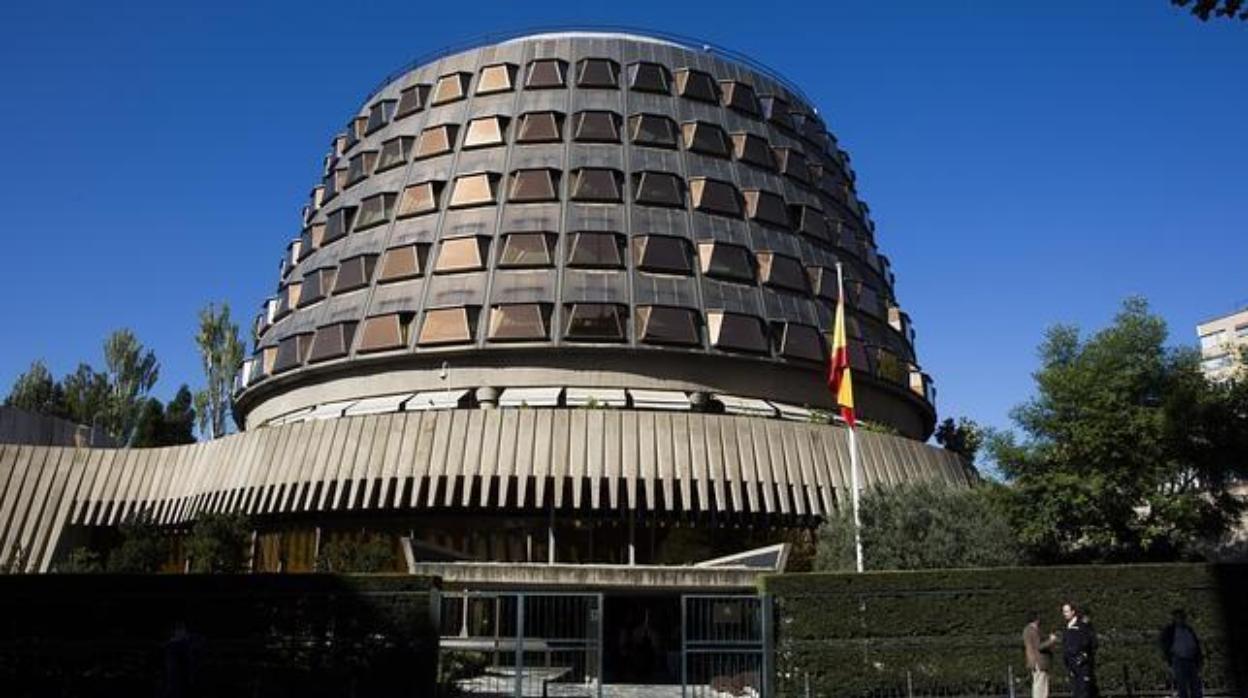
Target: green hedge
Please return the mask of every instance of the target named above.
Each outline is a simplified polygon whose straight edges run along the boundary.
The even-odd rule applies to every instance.
[[[762,587],[776,598],[777,652],[777,687],[781,695],[803,695],[808,681],[813,696],[858,695],[872,690],[905,689],[908,680],[916,690],[1004,694],[1011,669],[1019,690],[1026,684],[1020,636],[1028,609],[1039,611],[1044,630],[1061,628],[1060,604],[1069,598],[1085,606],[1100,639],[1098,677],[1105,692],[1124,693],[1166,689],[1167,673],[1157,645],[1157,635],[1174,608],[1185,607],[1206,648],[1206,682],[1212,687],[1242,696],[1248,669],[1248,566],[1137,565],[894,572],[777,575],[765,578]],[[1055,691],[1065,691],[1065,673],[1058,665],[1054,670]]]
[[[71,695],[75,696],[160,695],[167,678],[165,645],[182,622],[194,640],[193,696],[214,696],[425,696],[432,695],[436,679],[437,631],[433,624],[437,591],[436,579],[404,576],[259,575],[0,575],[0,685],[4,696]]]

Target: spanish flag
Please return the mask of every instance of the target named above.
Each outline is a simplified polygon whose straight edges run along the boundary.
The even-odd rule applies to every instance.
[[[855,418],[851,372],[845,323],[844,300],[844,291],[841,267],[838,262],[837,266],[838,282],[838,301],[836,306],[831,354],[829,359],[827,379],[828,385],[840,407],[842,416],[850,428],[855,427]]]

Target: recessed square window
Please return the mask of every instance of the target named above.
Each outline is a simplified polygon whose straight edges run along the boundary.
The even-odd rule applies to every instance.
[[[638,270],[653,273],[688,275],[692,273],[688,241],[681,237],[665,235],[641,235],[633,238],[633,253],[634,263]]]
[[[457,72],[441,76],[434,87],[431,102],[431,106],[437,106],[457,101],[467,97],[469,81],[472,74],[465,72]]]
[[[573,140],[579,142],[618,143],[620,139],[619,128],[619,116],[613,112],[605,111],[584,111],[574,114]]]
[[[792,359],[821,364],[826,362],[828,358],[825,342],[823,335],[817,328],[799,323],[785,322],[776,324],[773,334],[777,342],[777,352],[784,358]]]
[[[373,169],[377,161],[378,155],[378,151],[363,151],[350,158],[347,173],[347,178],[346,185],[348,188],[369,176]]]
[[[694,309],[654,305],[643,305],[637,307],[637,330],[639,341],[650,344],[685,346],[697,346],[701,344],[699,328],[700,315]]]
[[[501,269],[532,268],[550,267],[554,265],[554,248],[557,234],[546,232],[505,233],[497,266]]]
[[[551,202],[558,201],[558,171],[551,169],[530,169],[526,170],[518,170],[512,173],[508,193],[508,201],[518,203]]]
[[[695,210],[711,214],[734,217],[740,217],[742,213],[740,198],[734,186],[726,181],[702,177],[690,179],[689,184],[691,199]]]
[[[732,134],[733,151],[734,157],[739,161],[774,172],[776,168],[774,157],[769,144],[765,138],[749,133],[739,132]]]
[[[301,241],[298,258],[300,260],[304,259],[323,244],[326,227],[326,223],[315,223],[304,229],[301,234]]]
[[[707,324],[711,345],[720,350],[764,354],[769,353],[769,345],[766,332],[761,319],[755,316],[718,310],[712,310],[707,312]]]
[[[497,305],[491,308],[487,338],[490,341],[504,342],[509,341],[543,341],[549,338],[550,305],[528,302],[527,304],[509,304]]]
[[[826,218],[820,210],[811,206],[803,205],[792,205],[789,210],[797,233],[823,241],[831,241],[831,233]]]
[[[770,95],[761,97],[760,102],[764,118],[770,123],[785,129],[792,130],[793,124],[790,113],[790,108],[788,102],[778,96]]]
[[[385,283],[403,280],[421,276],[426,268],[426,262],[430,245],[426,243],[418,243],[399,246],[387,249],[384,253],[378,278],[378,283]]]
[[[702,274],[710,277],[730,281],[752,283],[755,278],[750,250],[742,246],[716,241],[704,241],[698,243],[698,252]]]
[[[700,70],[685,68],[675,72],[677,95],[691,99],[713,103],[718,103],[720,99],[718,84],[710,74]]]
[[[322,203],[328,202],[346,188],[347,176],[347,167],[333,169],[323,178],[323,190]]]
[[[423,109],[427,102],[431,87],[426,84],[417,84],[406,88],[400,91],[400,95],[394,119],[400,119],[415,113]]]
[[[417,142],[415,155],[416,159],[431,157],[449,153],[453,150],[458,128],[456,124],[443,124],[424,129],[420,134]]]
[[[769,251],[760,251],[756,253],[760,281],[765,285],[801,294],[809,294],[809,281],[800,260],[793,257]]]
[[[302,297],[302,281],[293,281],[287,283],[280,288],[278,292],[278,303],[274,320],[284,317],[297,308]]]
[[[282,271],[283,275],[289,273],[302,257],[302,249],[305,242],[302,236],[298,239],[292,240],[288,245]]]
[[[394,193],[382,193],[363,199],[360,204],[359,213],[355,225],[357,231],[383,224],[389,221],[393,212],[395,203],[398,195]]]
[[[773,152],[776,159],[779,172],[805,184],[810,184],[810,175],[805,156],[799,151],[790,147],[774,147]]]
[[[720,82],[723,106],[727,107],[757,118],[761,115],[761,109],[754,91],[750,85],[734,80],[724,80]]]
[[[357,349],[357,353],[369,353],[383,351],[389,351],[406,348],[408,344],[410,327],[414,315],[407,313],[394,313],[369,317],[364,320],[360,333],[360,343]]]
[[[579,202],[591,202],[610,203],[622,201],[622,174],[616,170],[601,168],[581,168],[572,172],[572,181],[571,200]]]
[[[485,270],[488,257],[489,238],[485,236],[469,236],[465,237],[447,239],[442,241],[434,269],[434,273],[455,273]]]
[[[303,364],[306,360],[312,344],[313,333],[303,333],[286,337],[279,341],[272,368],[272,373],[279,373],[293,369]]]
[[[324,299],[328,294],[333,285],[336,274],[336,268],[332,267],[317,269],[304,275],[298,303],[299,308],[305,307]]]
[[[258,352],[257,357],[263,375],[272,375],[276,366],[276,362],[278,351],[278,346],[269,346],[263,348]]]
[[[495,173],[476,173],[455,177],[449,203],[449,208],[462,208],[495,204],[497,200],[497,183],[500,176]]]
[[[417,343],[422,346],[431,346],[470,343],[474,340],[479,308],[471,305],[450,308],[430,309],[426,310]]]
[[[676,125],[673,120],[665,116],[654,114],[635,114],[630,117],[629,123],[630,139],[633,144],[642,146],[675,149],[678,142]]]
[[[562,88],[566,86],[566,72],[567,66],[566,62],[556,59],[538,59],[529,63],[525,84],[525,89],[547,89]]]
[[[468,122],[464,138],[463,148],[467,149],[497,146],[505,144],[505,134],[508,118],[500,116],[489,116],[472,119]]]
[[[382,100],[372,105],[369,110],[369,114],[365,129],[365,134],[371,134],[387,125],[393,116],[397,104],[397,100]]]
[[[669,95],[671,91],[670,87],[671,83],[670,75],[666,67],[659,63],[647,62],[639,62],[629,65],[629,85],[631,90]]]
[[[633,189],[635,202],[639,204],[672,207],[684,207],[683,183],[677,175],[665,172],[643,171],[634,174]]]
[[[603,58],[586,58],[577,63],[577,87],[582,88],[592,88],[615,89],[619,87],[619,64],[612,60]]]
[[[356,211],[356,207],[341,207],[327,215],[325,231],[322,240],[322,246],[326,245],[344,237],[350,232]]]
[[[441,194],[444,183],[440,181],[426,181],[406,187],[402,194],[397,214],[399,218],[406,218],[436,212],[438,208]]]
[[[746,214],[749,219],[762,224],[784,229],[788,229],[790,225],[787,206],[783,198],[776,193],[755,189],[749,189],[742,192],[746,207]]]
[[[494,94],[514,90],[517,66],[509,63],[500,63],[482,67],[476,90],[476,95]]]
[[[682,124],[682,131],[683,143],[686,150],[716,157],[728,158],[731,152],[727,135],[719,126],[706,122],[695,121]]]
[[[821,266],[811,266],[806,269],[812,293],[820,299],[834,303],[839,301],[836,270]]]
[[[607,232],[578,232],[570,235],[570,241],[568,246],[567,263],[569,267],[594,268],[621,268],[625,266],[623,254],[623,237],[617,233]]]
[[[333,324],[317,328],[307,360],[311,363],[321,362],[346,356],[349,352],[356,328],[358,324],[353,321]]]
[[[333,287],[333,294],[341,294],[365,287],[369,284],[375,268],[378,256],[374,254],[361,254],[342,260],[339,265]]]
[[[536,112],[529,112],[521,115],[515,142],[523,144],[559,142],[562,138],[562,127],[563,114],[552,111],[540,111]]]
[[[564,338],[571,341],[610,342],[617,342],[626,340],[624,306],[619,304],[601,303],[577,303],[566,305],[564,311]]]
[[[415,138],[408,136],[401,136],[385,141],[382,145],[375,172],[382,172],[405,164],[411,155]]]
[[[367,122],[367,116],[359,116],[349,121],[346,128],[344,147],[344,152],[349,150],[359,143],[363,137]]]

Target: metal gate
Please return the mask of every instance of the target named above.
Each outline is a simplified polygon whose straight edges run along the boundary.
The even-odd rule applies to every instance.
[[[770,668],[771,607],[767,597],[754,595],[684,595],[682,599],[682,697],[723,696],[724,695],[770,697]]]
[[[602,594],[590,593],[456,592],[447,592],[442,595],[439,683],[443,696],[503,697],[546,696],[601,698]]]

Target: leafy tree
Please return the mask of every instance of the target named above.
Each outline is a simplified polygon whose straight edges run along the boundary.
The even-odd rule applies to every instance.
[[[1171,4],[1180,7],[1191,7],[1191,13],[1203,21],[1207,21],[1212,17],[1232,19],[1248,20],[1248,3],[1243,0],[1171,0]]]
[[[1003,485],[983,484],[969,489],[920,482],[868,491],[861,500],[861,535],[865,568],[872,570],[892,570],[1006,566],[1018,564],[1022,559],[1004,504]],[[815,570],[852,570],[856,568],[852,511],[844,508],[819,528]]]
[[[196,519],[186,540],[185,547],[190,560],[191,571],[197,573],[237,573],[246,571],[250,555],[251,524],[244,514],[236,513],[205,514]]]
[[[200,311],[200,324],[195,343],[199,346],[206,383],[205,388],[195,395],[195,407],[199,417],[200,429],[214,439],[227,434],[231,389],[234,377],[242,363],[244,348],[237,324],[231,321],[229,305],[223,303],[219,310],[212,303]]]
[[[1150,313],[1143,298],[1127,299],[1112,325],[1086,338],[1073,326],[1052,327],[1040,348],[1041,367],[1035,374],[1037,395],[1012,411],[1012,417],[1027,437],[1021,441],[1011,432],[993,437],[989,446],[1002,473],[1012,481],[1011,513],[1021,541],[1042,561],[1175,559],[1192,553],[1192,542],[1217,540],[1227,532],[1242,507],[1227,489],[1234,475],[1246,472],[1244,435],[1248,430],[1248,411],[1243,408],[1242,385],[1212,386],[1200,373],[1196,352],[1166,348],[1167,330],[1164,320]]]
[[[966,417],[960,417],[956,422],[951,418],[947,418],[940,423],[934,435],[936,441],[946,449],[962,456],[968,464],[974,464],[977,455],[984,442],[986,432],[978,423]]]
[[[169,543],[159,526],[153,521],[150,511],[145,510],[128,517],[120,526],[121,543],[109,553],[107,560],[107,571],[117,573],[157,573],[168,557]]]
[[[66,417],[79,424],[102,427],[111,437],[115,435],[116,431],[112,424],[113,418],[111,407],[111,390],[107,376],[97,371],[87,364],[80,363],[74,373],[65,376],[61,381],[66,407]]]
[[[194,397],[189,387],[184,384],[179,387],[175,395],[165,406],[162,436],[160,445],[175,445],[195,443],[194,429],[196,420],[196,412],[193,405]]]
[[[346,573],[371,573],[393,571],[396,557],[392,539],[380,533],[362,533],[357,536],[338,536],[329,541],[320,552],[316,564],[317,570],[323,572]]]
[[[108,426],[110,433],[118,442],[132,444],[139,417],[147,395],[159,377],[159,364],[153,352],[145,348],[130,329],[121,329],[113,332],[104,342],[105,374],[110,390],[109,418]]]
[[[10,406],[31,412],[54,416],[66,416],[65,395],[60,385],[54,379],[43,360],[35,360],[27,371],[18,377],[4,402],[4,406]]]
[[[79,574],[91,574],[104,572],[105,568],[100,556],[97,552],[85,547],[77,547],[72,549],[64,562],[57,566],[56,571],[60,573]]]

